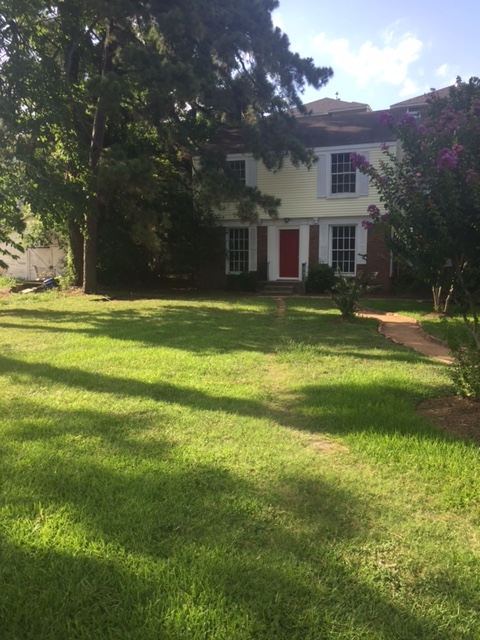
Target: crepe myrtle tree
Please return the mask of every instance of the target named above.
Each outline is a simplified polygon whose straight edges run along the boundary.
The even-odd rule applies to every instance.
[[[383,224],[388,243],[398,260],[408,265],[419,279],[431,286],[435,311],[440,311],[442,290],[447,286],[444,312],[452,295],[459,306],[479,349],[478,310],[480,282],[480,80],[474,77],[466,84],[458,78],[448,97],[443,99],[431,95],[425,117],[420,120],[407,114],[397,120],[389,112],[381,115],[397,136],[399,153],[395,153],[384,144],[382,159],[376,168],[359,154],[352,154],[352,164],[368,177],[379,193],[381,206],[371,205],[367,208],[370,219],[364,223],[367,228]]]

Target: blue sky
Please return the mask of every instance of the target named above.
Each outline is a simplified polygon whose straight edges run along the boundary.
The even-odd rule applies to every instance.
[[[428,92],[430,88],[439,89],[453,84],[458,75],[467,80],[472,76],[480,76],[480,0],[458,0],[448,4],[438,0],[404,0],[396,2],[388,0],[332,0],[325,2],[307,0],[280,0],[280,8],[273,13],[273,21],[290,37],[291,49],[306,57],[312,57],[318,66],[332,66],[335,75],[320,92],[308,87],[303,97],[305,103],[324,97],[336,98],[336,92],[341,100],[367,102],[374,110],[387,108],[392,104]]]

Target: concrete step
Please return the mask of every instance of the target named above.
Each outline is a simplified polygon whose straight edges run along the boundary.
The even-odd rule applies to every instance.
[[[257,292],[266,295],[276,295],[280,296],[285,295],[285,296],[297,294],[301,294],[305,292],[304,286],[304,282],[300,281],[265,281],[263,282],[259,282],[257,288]]]

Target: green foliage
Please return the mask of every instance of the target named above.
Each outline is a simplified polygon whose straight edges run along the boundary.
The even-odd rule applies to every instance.
[[[9,288],[14,285],[15,281],[15,279],[10,277],[6,275],[0,274],[0,288]]]
[[[377,168],[360,161],[358,169],[368,175],[378,191],[384,211],[373,205],[368,208],[373,224],[389,222],[384,227],[388,241],[397,259],[408,267],[415,277],[428,284],[432,289],[435,310],[439,310],[442,291],[446,292],[446,298],[460,296],[471,300],[472,290],[470,283],[477,281],[480,267],[480,229],[478,223],[480,212],[480,80],[472,77],[467,84],[458,79],[447,98],[430,97],[429,108],[419,121],[406,113],[399,121],[387,114],[393,132],[401,144],[402,154],[397,154],[385,147],[384,158]],[[452,268],[446,269],[447,262]]]
[[[360,298],[372,291],[376,287],[372,284],[377,274],[371,274],[364,272],[354,277],[342,275],[338,270],[335,276],[336,282],[332,288],[331,297],[334,304],[340,311],[343,319],[350,320],[354,317],[357,305]]]
[[[179,247],[186,237],[170,231],[179,217],[206,218],[213,200],[204,198],[192,207],[192,201],[201,192],[192,186],[192,155],[205,145],[215,131],[228,127],[239,127],[245,147],[270,168],[277,168],[288,154],[294,162],[311,162],[313,156],[296,137],[290,109],[301,105],[301,94],[307,83],[320,89],[332,74],[331,68],[317,68],[312,60],[291,52],[289,40],[271,21],[277,1],[225,0],[177,0],[173,2],[87,2],[80,0],[22,2],[18,0],[0,0],[0,58],[0,120],[5,128],[0,182],[9,182],[8,189],[0,188],[0,241],[2,237],[3,198],[22,197],[49,230],[61,222],[69,232],[74,270],[83,272],[84,287],[92,291],[96,286],[97,235],[111,223],[120,227],[150,256],[154,251],[161,262],[182,251]],[[252,217],[257,204],[274,215],[279,202],[274,198],[237,185],[239,215],[244,219]],[[79,232],[84,236],[85,252],[78,241]]]
[[[237,274],[227,274],[227,290],[231,291],[246,292],[255,292],[257,285],[257,272],[244,272]]]
[[[447,339],[448,345],[454,360],[452,365],[449,371],[457,393],[459,396],[473,399],[480,400],[480,347],[471,331],[464,325],[448,326]]]
[[[335,269],[326,264],[319,264],[309,267],[306,282],[306,292],[309,293],[322,294],[330,291],[336,282]]]

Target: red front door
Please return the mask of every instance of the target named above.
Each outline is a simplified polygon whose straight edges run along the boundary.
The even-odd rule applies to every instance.
[[[280,261],[279,278],[299,278],[299,229],[280,229]]]

